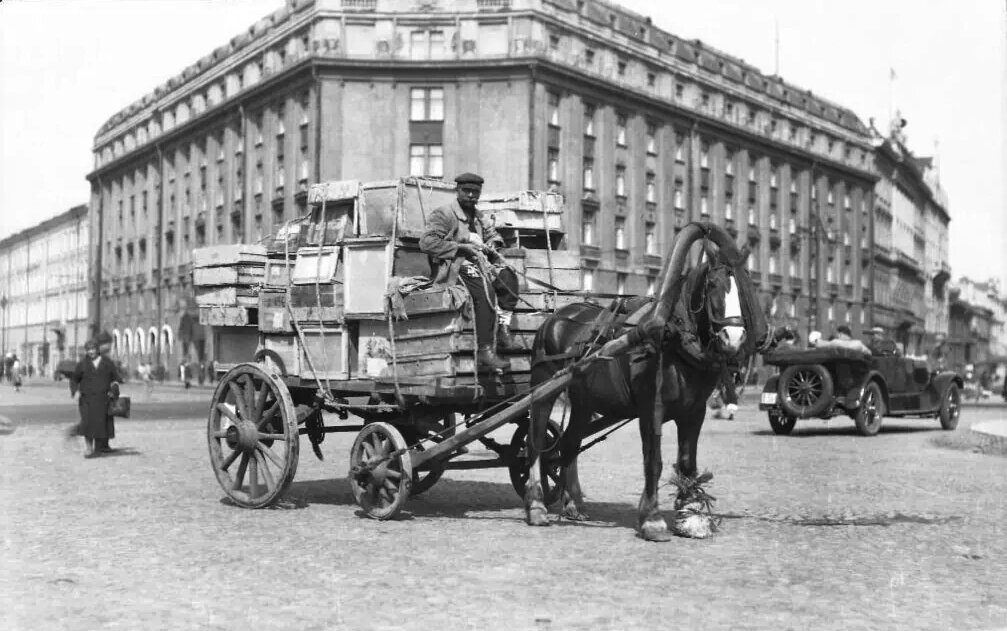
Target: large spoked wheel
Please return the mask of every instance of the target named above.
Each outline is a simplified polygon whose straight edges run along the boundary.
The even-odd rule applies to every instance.
[[[236,366],[222,376],[214,392],[207,427],[210,461],[218,481],[230,500],[245,508],[261,508],[271,505],[286,491],[296,472],[299,449],[299,436],[296,415],[288,389],[278,376],[264,370],[260,365],[247,363]]]
[[[873,436],[878,433],[883,422],[884,410],[884,402],[881,388],[875,381],[871,381],[866,387],[859,407],[854,418],[857,429],[863,436]]]
[[[778,390],[780,405],[786,415],[798,418],[814,417],[826,411],[832,402],[834,390],[831,375],[825,367],[819,364],[790,365],[780,374]]]
[[[394,426],[383,422],[375,422],[365,426],[357,436],[351,449],[349,478],[353,495],[357,503],[369,517],[384,520],[394,517],[410,495],[413,477],[411,460],[404,437]]]
[[[540,475],[545,505],[550,506],[561,498],[564,486],[563,468],[560,462],[559,443],[562,433],[560,426],[550,419],[547,424],[545,439],[540,460]],[[527,441],[530,421],[526,419],[519,423],[512,436],[510,447],[513,459],[509,467],[510,480],[514,489],[520,497],[524,498],[529,469]]]
[[[431,489],[439,480],[445,471],[444,464],[432,463],[428,469],[421,471],[413,471],[413,480],[411,488],[411,496],[415,497]],[[455,420],[454,414],[446,414],[437,427],[438,438],[433,442],[440,442],[455,435],[456,430],[454,426]],[[423,451],[423,447],[419,442],[421,436],[419,432],[409,432],[406,439],[416,447],[417,451]]]
[[[961,394],[957,384],[952,383],[949,387],[940,407],[939,416],[941,427],[945,430],[952,430],[956,429],[958,425],[960,412]]]
[[[797,419],[789,416],[778,413],[769,413],[769,423],[773,432],[778,435],[790,435],[796,424]]]

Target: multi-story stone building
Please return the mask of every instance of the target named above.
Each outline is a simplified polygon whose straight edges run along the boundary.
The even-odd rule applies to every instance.
[[[52,370],[62,358],[78,358],[89,335],[87,290],[89,227],[87,205],[79,205],[37,225],[0,240],[0,349],[17,354],[26,370],[29,366],[38,374],[51,375]]]
[[[871,316],[872,326],[880,326],[911,355],[924,355],[935,343],[936,335],[948,335],[948,309],[946,285],[950,275],[948,256],[948,215],[946,194],[941,189],[932,158],[918,158],[907,149],[902,129],[905,121],[897,115],[885,137],[875,130],[875,165],[880,177],[875,192],[874,219],[873,286],[874,300]]]
[[[950,288],[950,325],[949,348],[952,365],[963,372],[969,366],[977,380],[987,375],[991,383],[1002,384],[1007,363],[1007,340],[1005,336],[1005,320],[1007,316],[1007,299],[1001,294],[998,279],[993,278],[982,282],[962,277]]]
[[[654,26],[649,18],[597,0],[293,0],[113,117],[95,136],[91,208],[99,270],[94,315],[116,331],[160,330],[141,351],[177,360],[180,348],[172,341],[189,294],[188,267],[191,248],[205,244],[255,240],[304,210],[308,182],[330,179],[386,179],[408,174],[449,177],[461,171],[478,171],[487,178],[487,191],[555,187],[568,197],[568,246],[581,252],[585,287],[594,291],[652,292],[667,248],[677,231],[690,220],[711,218],[753,247],[750,264],[771,318],[815,329],[846,321],[860,328],[869,299],[867,247],[875,180],[868,130],[853,112],[698,41],[683,39]]]

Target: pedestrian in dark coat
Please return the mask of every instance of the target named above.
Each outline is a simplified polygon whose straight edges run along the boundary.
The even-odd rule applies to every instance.
[[[90,458],[111,451],[108,441],[114,437],[114,422],[108,411],[109,401],[119,396],[119,372],[114,362],[105,354],[99,352],[99,343],[92,339],[85,344],[86,356],[79,361],[70,380],[71,397],[80,394],[78,401],[80,420],[75,433],[85,438],[86,448],[85,457]]]

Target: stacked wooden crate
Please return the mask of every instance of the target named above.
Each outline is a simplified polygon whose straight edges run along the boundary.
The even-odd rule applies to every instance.
[[[200,323],[217,326],[241,326],[255,323],[255,315],[249,311],[258,307],[258,293],[265,275],[266,249],[257,245],[235,244],[194,249],[192,257],[192,272],[195,301],[200,310]]]

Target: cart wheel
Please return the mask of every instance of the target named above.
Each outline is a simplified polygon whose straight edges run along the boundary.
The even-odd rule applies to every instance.
[[[545,505],[549,506],[559,500],[562,494],[564,483],[562,465],[553,461],[559,458],[557,447],[562,434],[560,426],[551,420],[547,424],[544,451],[540,460],[540,478],[542,483]],[[513,458],[509,470],[512,486],[519,496],[523,498],[525,494],[525,486],[528,478],[527,437],[529,421],[524,418],[515,430],[510,442]]]
[[[299,438],[296,414],[288,389],[280,379],[256,364],[244,363],[236,366],[222,376],[213,394],[207,427],[210,461],[220,485],[231,500],[245,508],[261,508],[273,504],[288,487],[296,472],[299,449]]]
[[[411,489],[411,496],[415,497],[425,492],[434,486],[442,476],[445,470],[444,466],[433,463],[429,469],[422,471],[414,471]],[[441,440],[454,436],[455,431],[454,425],[455,419],[453,414],[448,414],[442,420],[442,429],[440,431]],[[409,444],[417,444],[416,448],[419,451],[423,451],[422,444],[418,444],[420,437],[418,431],[413,435],[408,436]]]
[[[391,519],[409,497],[413,476],[411,459],[404,438],[394,426],[383,422],[375,422],[365,426],[357,436],[351,449],[349,478],[352,492],[356,502],[370,517],[381,520]],[[403,450],[399,455],[391,455],[398,450]]]

